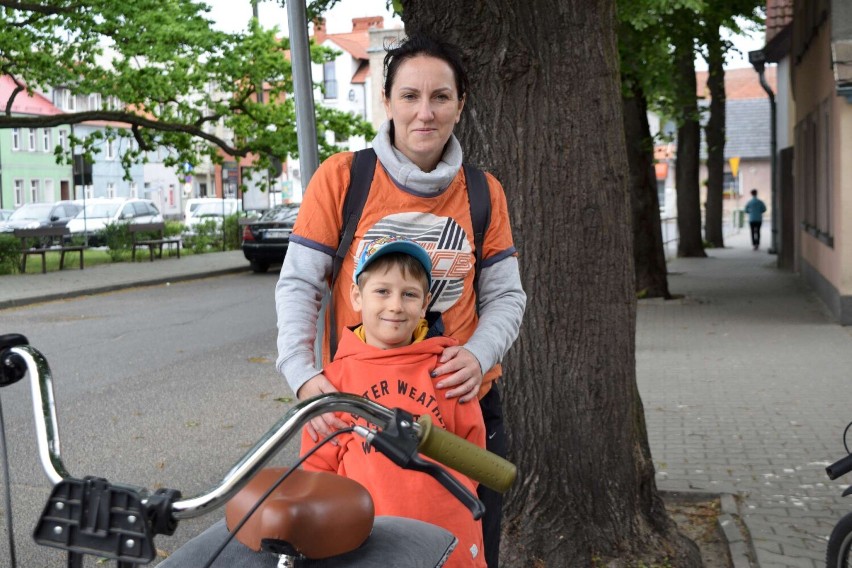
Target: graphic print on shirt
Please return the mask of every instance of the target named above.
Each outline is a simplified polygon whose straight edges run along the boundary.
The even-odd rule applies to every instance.
[[[450,308],[461,298],[464,287],[464,280],[473,268],[474,257],[468,236],[461,226],[451,217],[439,217],[430,213],[416,212],[395,213],[384,217],[366,232],[355,253],[357,260],[366,244],[378,238],[393,235],[398,235],[415,241],[427,251],[432,262],[432,285],[430,289],[432,296],[428,311],[443,312]]]

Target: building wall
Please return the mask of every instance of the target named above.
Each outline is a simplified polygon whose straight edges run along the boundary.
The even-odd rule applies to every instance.
[[[98,152],[93,155],[94,161],[92,165],[92,187],[89,195],[96,198],[101,197],[110,197],[109,189],[112,183],[114,191],[114,197],[120,198],[143,197],[144,179],[144,172],[142,164],[137,164],[131,167],[130,174],[132,181],[123,180],[124,170],[121,163],[121,156],[127,149],[129,143],[127,139],[119,139],[114,142],[113,158],[109,158],[106,148],[106,142],[102,143]],[[96,131],[103,130],[103,126],[85,125],[76,125],[74,134],[82,139]],[[76,197],[82,197],[82,188],[77,188]],[[136,186],[136,195],[132,195],[132,184]]]
[[[35,150],[29,150],[29,129],[20,128],[19,149],[14,151],[12,144],[13,131],[9,129],[0,129],[0,168],[2,168],[2,185],[0,185],[0,196],[2,196],[2,209],[13,209],[25,203],[38,202],[53,202],[61,199],[61,188],[63,183],[70,185],[72,177],[71,166],[57,164],[54,155],[54,149],[58,139],[58,127],[50,128],[49,150],[43,150],[43,128],[36,129]],[[23,181],[23,194],[21,200],[16,200],[15,191],[15,180]],[[33,180],[37,180],[39,188],[38,194],[34,200],[31,189]]]
[[[844,99],[836,96],[829,40],[831,27],[825,22],[816,32],[794,71],[795,115],[798,129],[822,108],[828,110],[828,167],[822,168],[819,161],[825,152],[818,150],[816,177],[826,176],[829,186],[828,197],[831,204],[829,219],[833,244],[806,230],[799,231],[800,254],[797,265],[808,282],[813,286],[841,323],[852,324],[852,251],[852,232],[842,224],[852,213],[852,203],[847,203],[852,196],[852,165],[848,158],[852,143],[852,108]],[[812,146],[813,139],[796,139],[796,199],[797,221],[802,220],[806,206],[806,197],[801,186],[809,176],[803,167],[804,157]]]

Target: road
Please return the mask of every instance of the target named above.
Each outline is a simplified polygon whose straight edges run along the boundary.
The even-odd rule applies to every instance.
[[[274,368],[276,328],[273,293],[277,275],[240,274],[131,290],[0,311],[1,333],[21,332],[48,358],[54,378],[64,465],[75,478],[91,475],[149,488],[170,487],[192,496],[216,484],[230,467],[289,407],[294,396]],[[30,535],[50,489],[36,456],[32,408],[28,387],[23,381],[0,392],[10,453],[16,555],[19,567],[64,565],[61,554],[33,545]],[[158,537],[157,547],[168,553],[221,516],[215,512],[203,519],[183,522],[174,537]],[[8,566],[9,550],[6,534],[5,502],[0,501],[4,510],[0,520],[0,564]],[[289,463],[296,449],[279,456],[274,463]]]

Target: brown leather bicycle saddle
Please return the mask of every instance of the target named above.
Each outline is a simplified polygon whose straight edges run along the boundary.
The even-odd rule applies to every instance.
[[[236,535],[237,540],[254,551],[261,551],[261,541],[270,539],[286,542],[307,558],[322,559],[348,552],[361,546],[372,531],[374,516],[374,505],[369,492],[356,481],[334,474],[297,469],[267,498]],[[267,468],[262,470],[226,504],[225,514],[229,532],[237,524],[284,472],[286,468]]]

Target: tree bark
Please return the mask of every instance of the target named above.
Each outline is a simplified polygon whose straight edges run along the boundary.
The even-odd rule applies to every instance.
[[[676,173],[678,222],[679,239],[678,244],[678,257],[706,257],[703,245],[701,227],[701,210],[699,184],[699,164],[700,128],[696,98],[696,86],[693,41],[692,37],[684,37],[676,42],[675,51],[676,67],[678,76],[679,100],[681,120],[677,135]]]
[[[718,26],[708,31],[712,35],[707,39],[708,59],[708,79],[707,83],[710,93],[710,113],[705,129],[705,138],[707,145],[707,166],[708,172],[705,229],[705,238],[713,247],[724,248],[723,229],[723,200],[724,156],[726,129],[726,100],[724,80],[724,50]]]
[[[629,174],[629,189],[631,200],[633,239],[633,251],[635,270],[635,287],[638,298],[671,298],[667,281],[667,271],[661,227],[660,208],[654,164],[653,141],[647,116],[647,104],[645,95],[635,82],[634,89],[630,96],[623,97],[624,126]]]
[[[628,179],[615,34],[614,0],[435,0],[431,2],[403,1],[403,18],[407,31],[421,30],[459,45],[471,73],[471,89],[462,120],[456,131],[469,162],[487,166],[505,185],[528,303],[521,334],[506,362],[502,383],[511,459],[519,465],[520,477],[507,497],[501,563],[506,566],[587,566],[591,565],[630,566],[667,562],[678,567],[700,566],[696,547],[677,533],[657,494],[635,371],[635,296]]]

